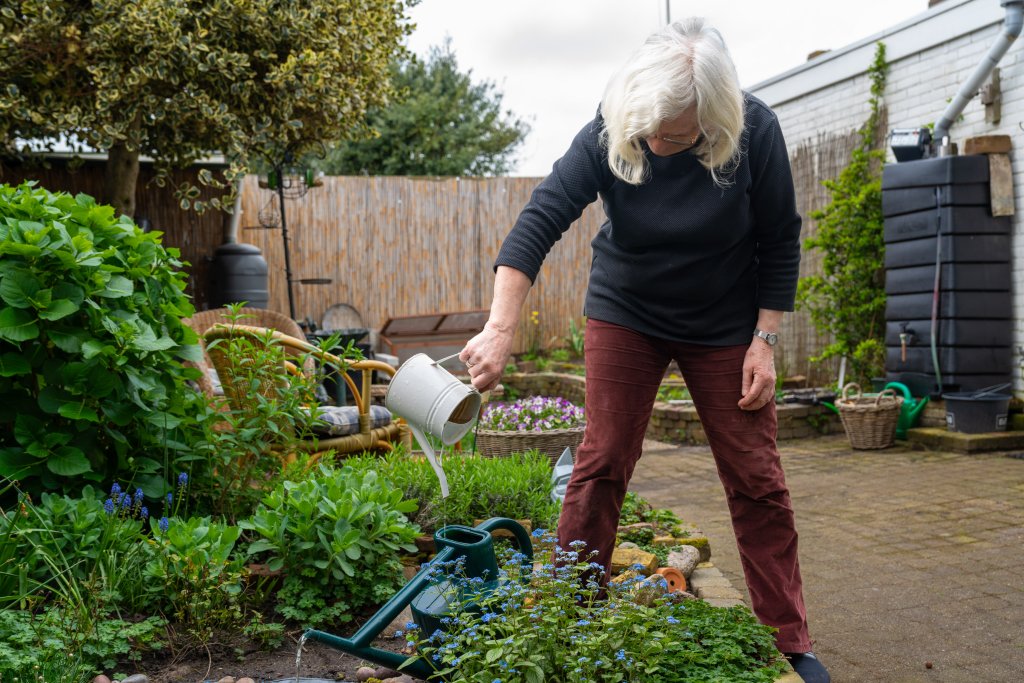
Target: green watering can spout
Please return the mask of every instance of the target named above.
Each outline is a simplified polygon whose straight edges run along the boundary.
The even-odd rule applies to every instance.
[[[926,396],[919,399],[915,399],[907,386],[899,382],[888,382],[882,390],[891,388],[902,393],[904,400],[901,408],[901,412],[897,424],[896,433],[896,437],[900,439],[906,439],[908,429],[913,428],[916,424],[921,412],[930,399]]]

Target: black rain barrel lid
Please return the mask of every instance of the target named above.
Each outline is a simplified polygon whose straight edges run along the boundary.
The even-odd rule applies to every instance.
[[[968,156],[952,156],[886,164],[883,169],[882,184],[882,191],[901,188],[958,184],[985,183],[989,180],[988,157],[984,155],[972,155]]]
[[[234,255],[261,254],[261,250],[254,245],[242,243],[224,243],[217,247],[215,251],[216,255]]]

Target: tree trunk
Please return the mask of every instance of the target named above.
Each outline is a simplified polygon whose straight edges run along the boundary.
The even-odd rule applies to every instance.
[[[136,189],[140,166],[138,150],[131,150],[123,143],[117,143],[108,150],[108,159],[105,166],[104,201],[113,206],[118,214],[123,214],[134,219],[136,199]]]

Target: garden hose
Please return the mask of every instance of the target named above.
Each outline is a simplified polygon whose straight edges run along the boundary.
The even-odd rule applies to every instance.
[[[936,382],[936,392],[942,392],[942,382],[937,347],[938,314],[940,295],[941,267],[941,200],[940,189],[937,185],[935,189],[936,207],[936,254],[931,316],[930,342],[931,346],[931,354]]]

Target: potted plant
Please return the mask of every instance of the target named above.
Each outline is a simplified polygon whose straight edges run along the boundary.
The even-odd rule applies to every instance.
[[[488,405],[481,416],[476,435],[476,448],[481,454],[491,457],[506,456],[514,452],[523,452],[534,449],[543,453],[554,463],[567,446],[574,455],[583,437],[585,418],[583,409],[561,397],[534,396],[506,403],[496,403]]]

